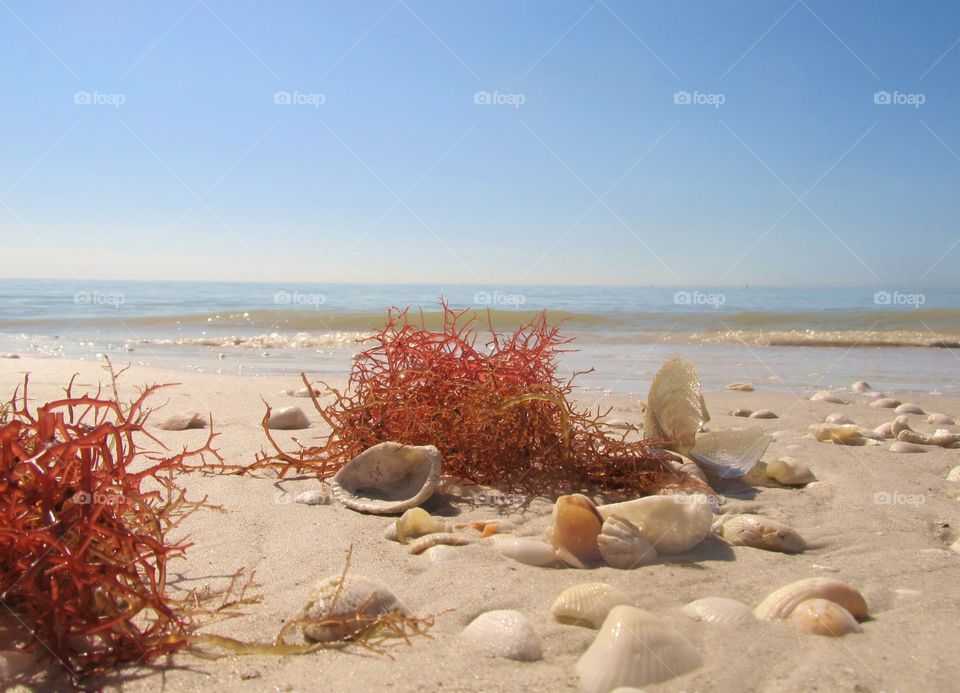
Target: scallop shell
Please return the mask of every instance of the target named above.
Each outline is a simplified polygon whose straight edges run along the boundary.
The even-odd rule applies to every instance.
[[[892,398],[882,397],[884,398],[879,398],[871,402],[869,406],[879,408],[895,408],[901,405],[900,401]]]
[[[576,568],[588,568],[601,563],[602,559],[599,550],[597,540],[602,528],[603,519],[590,499],[580,494],[558,496],[553,509],[553,525],[547,534],[548,540],[555,550],[558,557],[566,564]]]
[[[849,634],[862,632],[862,628],[852,614],[842,606],[830,600],[819,598],[812,598],[800,602],[787,617],[786,621],[803,632],[825,636],[837,637]]]
[[[301,430],[310,427],[310,421],[300,407],[295,406],[273,409],[268,419],[268,428],[278,430]]]
[[[765,474],[769,479],[773,480],[782,485],[804,485],[817,479],[807,465],[791,458],[786,457],[774,460],[766,464]]]
[[[158,425],[158,428],[169,431],[178,431],[190,429],[201,429],[207,427],[207,420],[198,412],[182,412],[171,415]]]
[[[945,425],[949,426],[956,425],[955,421],[948,415],[941,413],[931,413],[927,418],[927,423],[934,425]]]
[[[822,577],[816,577],[799,580],[777,589],[765,598],[754,610],[754,615],[761,620],[772,620],[785,618],[800,603],[808,599],[821,598],[835,602],[851,613],[855,618],[862,619],[868,615],[868,609],[865,599],[857,590],[843,582],[832,578]]]
[[[627,595],[618,589],[602,582],[592,582],[575,585],[564,590],[554,601],[550,610],[551,615],[559,622],[574,625],[584,625],[595,629],[600,628],[612,608],[621,605],[633,605],[634,603]]]
[[[334,496],[344,505],[358,511],[375,514],[399,514],[426,501],[433,493],[439,481],[442,461],[439,451],[434,446],[408,446],[393,442],[384,442],[369,448],[343,466],[329,482]]]
[[[312,589],[299,619],[314,622],[303,624],[303,634],[310,640],[322,642],[348,639],[369,625],[369,621],[358,617],[375,617],[396,611],[408,615],[406,608],[388,588],[376,581],[355,574],[337,575],[320,580]]]
[[[892,443],[889,448],[890,451],[896,453],[925,453],[926,451],[923,446],[908,442],[898,440]]]
[[[649,393],[645,413],[644,438],[659,438],[669,441],[666,447],[682,453],[694,447],[697,431],[709,418],[702,397],[699,377],[694,366],[681,357],[673,357],[664,364],[654,378]]]
[[[396,531],[396,541],[405,544],[410,540],[433,533],[450,532],[450,525],[432,516],[426,511],[418,507],[407,509],[395,523]]]
[[[753,611],[749,606],[733,599],[721,597],[708,597],[693,601],[682,608],[681,612],[693,619],[699,621],[723,625],[746,625],[756,621]]]
[[[924,410],[917,404],[913,403],[903,403],[895,408],[895,412],[899,414],[914,414],[921,415],[925,414]]]
[[[765,452],[773,438],[762,430],[762,428],[755,427],[745,430],[730,430],[705,433],[698,436],[695,448],[689,452],[689,456],[705,467],[710,472],[722,478],[740,478],[752,470]]]
[[[408,553],[416,555],[421,553],[432,547],[440,545],[459,546],[466,545],[473,542],[470,538],[460,534],[444,532],[439,533],[433,533],[422,536],[406,545]]]
[[[622,605],[612,608],[594,641],[577,662],[576,672],[580,678],[580,693],[606,693],[620,686],[640,687],[668,680],[689,672],[702,666],[703,661],[696,649],[673,628],[657,616],[635,607]]]
[[[772,411],[768,409],[763,409],[752,412],[749,417],[755,419],[776,419],[780,417]]]
[[[872,390],[872,387],[865,381],[855,381],[851,386],[851,390],[855,392],[862,393]]]
[[[625,502],[599,506],[598,511],[605,520],[615,515],[632,523],[659,554],[676,554],[685,552],[697,545],[710,533],[713,515],[709,497],[702,494],[684,495],[683,494],[649,496]]]
[[[730,390],[739,391],[753,391],[754,387],[752,383],[748,382],[737,382],[726,385],[726,389]]]
[[[826,423],[846,425],[855,424],[855,422],[849,417],[844,414],[838,413],[834,413],[826,417],[824,421]]]
[[[857,446],[869,444],[869,440],[863,436],[859,429],[856,425],[847,425],[839,424],[822,423],[809,425],[809,430],[814,438],[820,442],[837,444],[838,445],[850,445]]]
[[[829,390],[822,390],[816,392],[808,398],[811,401],[816,401],[827,402],[837,404],[850,404],[850,401],[842,398],[834,392]]]
[[[552,546],[544,542],[533,539],[521,537],[511,537],[494,535],[494,546],[502,555],[524,564],[543,567],[552,567],[559,565],[559,560]]]
[[[522,612],[511,610],[495,610],[480,614],[462,631],[460,637],[466,640],[483,653],[518,661],[536,661],[542,658],[542,649],[540,641],[531,623]]]
[[[806,543],[796,531],[779,521],[759,515],[741,514],[724,518],[715,525],[717,533],[727,542],[736,546],[746,546],[766,550],[787,553],[801,553],[807,548]]]
[[[657,558],[657,552],[645,538],[634,524],[616,515],[612,515],[604,521],[601,533],[597,540],[599,551],[605,563],[613,567],[623,569],[629,569],[652,562]]]

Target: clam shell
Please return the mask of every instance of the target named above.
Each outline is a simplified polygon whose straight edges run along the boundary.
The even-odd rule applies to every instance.
[[[890,451],[896,453],[925,453],[926,451],[923,446],[908,442],[898,440],[892,443],[889,448]]]
[[[440,545],[459,546],[466,545],[472,543],[471,539],[463,535],[454,533],[443,532],[441,533],[433,533],[422,536],[406,545],[408,553],[416,555],[421,553],[432,547]]]
[[[384,442],[369,448],[342,467],[329,482],[334,495],[341,503],[357,511],[375,514],[399,514],[426,501],[433,493],[440,478],[441,456],[437,448],[430,446],[408,446],[393,442]]]
[[[602,582],[592,582],[575,585],[564,590],[554,601],[550,610],[551,615],[559,622],[574,625],[584,625],[596,629],[600,627],[613,607],[621,605],[633,605],[634,603],[627,595],[618,589]]]
[[[407,509],[395,523],[396,531],[396,542],[405,543],[412,539],[433,533],[450,532],[450,525],[432,516],[426,511],[418,507]]]
[[[879,398],[871,402],[869,406],[879,408],[895,408],[901,405],[900,401],[892,398],[882,397],[884,398]]]
[[[683,494],[650,496],[625,502],[599,506],[598,511],[605,520],[615,515],[632,523],[659,554],[676,554],[685,552],[697,545],[709,534],[713,518],[710,499],[702,494],[684,495]]]
[[[825,636],[839,637],[851,633],[858,633],[862,631],[860,625],[850,612],[835,602],[821,598],[812,598],[800,602],[787,617],[786,621],[803,632]]]
[[[927,418],[927,423],[934,425],[945,425],[949,426],[956,425],[954,419],[947,415],[942,413],[931,413]]]
[[[566,564],[576,568],[588,568],[601,563],[602,559],[599,550],[597,540],[602,528],[603,519],[590,499],[580,494],[560,496],[554,504],[553,515],[553,525],[547,534],[548,540],[555,550],[558,557]]]
[[[773,480],[782,485],[804,485],[817,479],[807,465],[791,458],[786,457],[774,460],[766,464],[765,474],[769,479]]]
[[[925,414],[924,410],[917,404],[913,403],[903,403],[895,408],[895,412],[899,414],[914,414],[921,415]]]
[[[268,428],[278,430],[301,430],[310,427],[310,421],[300,407],[294,406],[275,409],[271,411],[268,421]]]
[[[682,608],[681,612],[693,619],[699,621],[723,625],[745,625],[756,621],[753,611],[749,606],[733,599],[721,597],[708,597],[693,601]]]
[[[635,607],[622,605],[614,607],[607,616],[594,641],[577,662],[576,672],[580,678],[580,693],[606,693],[620,686],[640,687],[668,680],[696,669],[704,662],[696,649],[673,628],[657,616]]]
[[[823,422],[828,423],[845,425],[856,424],[851,418],[844,414],[838,413],[828,415]]]
[[[303,625],[303,634],[310,640],[323,642],[348,639],[370,624],[357,617],[374,617],[397,611],[408,615],[406,608],[388,588],[376,581],[358,575],[348,574],[331,576],[320,581],[312,588],[300,617],[315,623]],[[341,578],[344,583],[340,589]]]
[[[695,368],[690,362],[680,357],[673,357],[664,364],[654,378],[649,392],[645,413],[644,438],[661,438],[668,441],[666,448],[684,452],[694,447],[697,431],[709,418],[702,397],[699,377]]]
[[[654,561],[658,554],[653,547],[643,536],[635,524],[616,515],[612,515],[603,522],[601,533],[597,539],[599,551],[605,563],[613,567],[623,569],[630,569]]]
[[[726,385],[726,389],[730,390],[739,391],[753,391],[754,387],[752,383],[748,382],[737,382]]]
[[[524,564],[543,567],[548,566],[553,567],[559,565],[559,560],[552,546],[544,542],[529,538],[495,535],[493,538],[495,547],[502,555]]]
[[[768,409],[760,409],[750,414],[749,418],[758,419],[776,419],[780,417],[772,411]]]
[[[688,455],[711,472],[722,478],[739,478],[750,472],[764,454],[772,439],[762,428],[755,427],[745,430],[731,430],[711,432],[702,434],[697,438],[696,446]]]
[[[745,408],[738,408],[729,412],[729,416],[740,417],[748,417],[752,414],[752,410]]]
[[[855,392],[861,393],[866,392],[871,390],[873,388],[865,381],[855,381],[851,386],[851,390]]]
[[[806,543],[796,531],[781,522],[760,515],[740,514],[725,518],[718,524],[717,533],[726,541],[732,545],[745,546],[766,550],[787,553],[801,553],[807,548]]]
[[[847,400],[841,397],[834,392],[829,390],[822,390],[816,392],[808,398],[811,401],[816,401],[827,402],[837,404],[849,404],[851,400]]]
[[[531,623],[522,612],[511,610],[495,610],[480,614],[462,631],[460,637],[473,644],[480,652],[517,661],[536,661],[542,658],[542,649],[540,641]]]
[[[825,577],[815,577],[799,580],[779,588],[766,597],[754,610],[754,615],[761,620],[772,620],[785,618],[800,603],[808,599],[821,598],[835,602],[851,613],[855,618],[862,619],[868,615],[868,609],[865,599],[857,590],[842,581]]]
[[[158,425],[158,428],[169,431],[178,431],[190,429],[201,429],[207,427],[207,420],[198,412],[180,412],[170,416]]]

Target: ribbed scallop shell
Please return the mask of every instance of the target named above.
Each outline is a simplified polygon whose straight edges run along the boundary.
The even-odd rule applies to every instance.
[[[463,630],[460,637],[470,642],[478,650],[483,653],[518,661],[535,661],[542,658],[542,649],[540,641],[531,623],[522,612],[510,610],[496,610],[480,614]]]
[[[657,552],[653,547],[643,536],[638,528],[633,523],[616,515],[612,515],[604,521],[601,533],[597,539],[598,549],[605,563],[613,567],[623,569],[629,569],[653,562],[657,557]]]
[[[822,577],[816,577],[799,580],[782,587],[769,594],[755,609],[754,613],[757,618],[763,620],[784,619],[799,603],[808,599],[821,598],[838,603],[858,619],[866,617],[868,613],[866,601],[858,591],[846,583],[832,578]]]
[[[627,520],[636,526],[644,537],[659,554],[676,554],[685,552],[700,543],[710,532],[713,516],[709,498],[701,494],[686,495],[684,494],[649,496],[629,501],[601,506],[597,509],[605,519],[615,515]]]
[[[595,629],[600,627],[613,607],[621,605],[631,605],[635,603],[624,593],[611,585],[600,582],[592,582],[575,585],[566,589],[556,598],[551,607],[551,615],[559,622],[575,625],[587,625]]]
[[[721,597],[708,597],[693,601],[682,608],[681,612],[693,619],[699,621],[723,625],[745,625],[756,621],[753,611],[749,606],[733,599]]]
[[[774,519],[758,515],[740,514],[723,519],[719,525],[717,533],[726,541],[732,545],[745,546],[766,550],[787,553],[801,553],[807,548],[806,543],[796,531],[784,524]]]
[[[303,633],[308,639],[316,641],[331,641],[347,639],[364,628],[365,624],[358,616],[373,617],[390,613],[396,610],[404,614],[408,613],[405,607],[390,590],[380,583],[361,576],[348,574],[332,576],[319,581],[312,589],[300,617],[315,623],[303,625]],[[344,583],[340,589],[341,578]]]
[[[743,430],[729,430],[708,432],[698,436],[696,446],[688,454],[709,471],[722,478],[739,478],[750,472],[761,458],[772,440],[771,436],[758,427]]]
[[[544,567],[553,567],[558,566],[560,562],[552,546],[544,542],[530,538],[501,535],[494,535],[493,542],[498,551],[505,556],[521,563],[528,565]]]
[[[853,615],[842,606],[830,600],[819,598],[812,598],[800,602],[787,616],[786,621],[796,628],[804,632],[824,636],[837,637],[853,633],[858,633],[863,630]]]
[[[702,397],[699,377],[695,368],[690,362],[680,357],[673,357],[664,364],[654,377],[648,397],[645,413],[644,438],[660,438],[670,441],[666,447],[683,453],[694,447],[697,430],[709,419]]]
[[[435,446],[409,446],[394,442],[384,442],[369,448],[343,466],[329,482],[333,494],[341,503],[357,511],[375,514],[399,514],[408,509],[420,505],[432,496],[440,477],[442,458]]]
[[[178,431],[190,429],[201,429],[207,427],[207,420],[199,412],[181,412],[170,416],[158,425],[158,428],[169,431]]]

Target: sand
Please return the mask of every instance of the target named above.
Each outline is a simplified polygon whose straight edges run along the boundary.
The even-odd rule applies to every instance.
[[[868,407],[868,399],[850,394],[849,406],[807,401],[802,395],[765,392],[761,384],[756,392],[707,392],[711,430],[758,425],[775,436],[764,460],[787,455],[809,464],[819,480],[802,489],[727,484],[723,510],[757,511],[787,523],[816,547],[796,556],[726,545],[711,536],[690,553],[629,571],[536,568],[509,561],[484,542],[460,548],[455,559],[434,564],[381,537],[390,518],[362,515],[338,505],[309,506],[290,502],[297,492],[321,487],[315,478],[289,479],[193,476],[184,480],[192,493],[228,508],[226,513],[203,512],[191,517],[186,528],[194,545],[173,568],[185,587],[220,587],[240,566],[255,571],[262,602],[246,608],[244,616],[210,625],[205,631],[248,640],[271,641],[285,620],[297,614],[315,580],[341,572],[348,547],[353,544],[352,572],[386,582],[417,616],[437,615],[432,640],[420,639],[390,649],[393,659],[354,648],[295,657],[229,656],[211,661],[183,653],[152,668],[129,669],[105,682],[108,689],[181,691],[218,690],[576,691],[575,661],[593,640],[594,630],[555,623],[548,610],[559,591],[580,582],[603,581],[622,589],[640,606],[668,619],[703,654],[704,666],[684,676],[645,689],[651,691],[959,690],[960,556],[948,550],[960,531],[960,484],[944,480],[950,469],[960,464],[960,450],[932,448],[925,454],[893,454],[886,447],[847,447],[818,443],[807,435],[807,426],[838,411],[871,428],[892,418],[892,411]],[[121,378],[126,395],[145,382],[180,382],[156,398],[170,403],[153,417],[154,424],[173,411],[191,409],[213,412],[219,450],[229,463],[249,463],[265,441],[259,423],[264,411],[261,396],[275,406],[298,404],[317,422],[309,401],[280,394],[301,385],[296,376],[224,376],[135,366]],[[779,622],[732,628],[695,623],[678,612],[685,603],[706,596],[729,596],[753,606],[776,587],[807,576],[834,576],[862,590],[873,614],[860,633],[837,639],[802,634]],[[490,609],[517,609],[528,615],[543,643],[543,660],[526,664],[482,655],[456,637],[475,616]],[[80,373],[79,382],[90,386],[105,375],[95,362],[24,358],[0,360],[0,392],[9,394],[29,370],[34,403],[58,397],[72,372]],[[488,497],[432,498],[427,509],[467,519],[495,518],[500,514]],[[549,523],[550,501],[535,500],[524,515],[507,513],[518,535],[541,537]],[[889,394],[960,418],[960,399]],[[172,448],[203,443],[207,432],[152,430]],[[639,422],[643,418],[637,402],[607,397],[617,405],[612,417]],[[780,419],[748,420],[725,414],[738,407],[773,409]],[[277,435],[307,439],[320,428]],[[915,429],[929,431],[924,417],[910,416]],[[53,679],[49,689],[62,689],[65,679]]]

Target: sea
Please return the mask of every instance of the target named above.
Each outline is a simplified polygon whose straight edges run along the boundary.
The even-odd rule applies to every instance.
[[[388,308],[405,308],[433,329],[442,321],[441,303],[477,312],[478,343],[489,338],[488,326],[509,333],[543,311],[572,342],[559,358],[559,375],[579,374],[574,382],[581,390],[643,397],[657,368],[670,356],[681,353],[696,365],[707,391],[718,390],[733,382],[752,382],[757,390],[805,395],[819,389],[848,387],[854,381],[867,380],[876,390],[957,396],[960,383],[960,289],[723,287],[465,285],[43,280],[0,279],[0,355],[102,360],[106,354],[116,366],[128,363],[247,376],[307,373],[312,379],[344,381],[356,354],[366,347],[362,340],[384,326]]]

